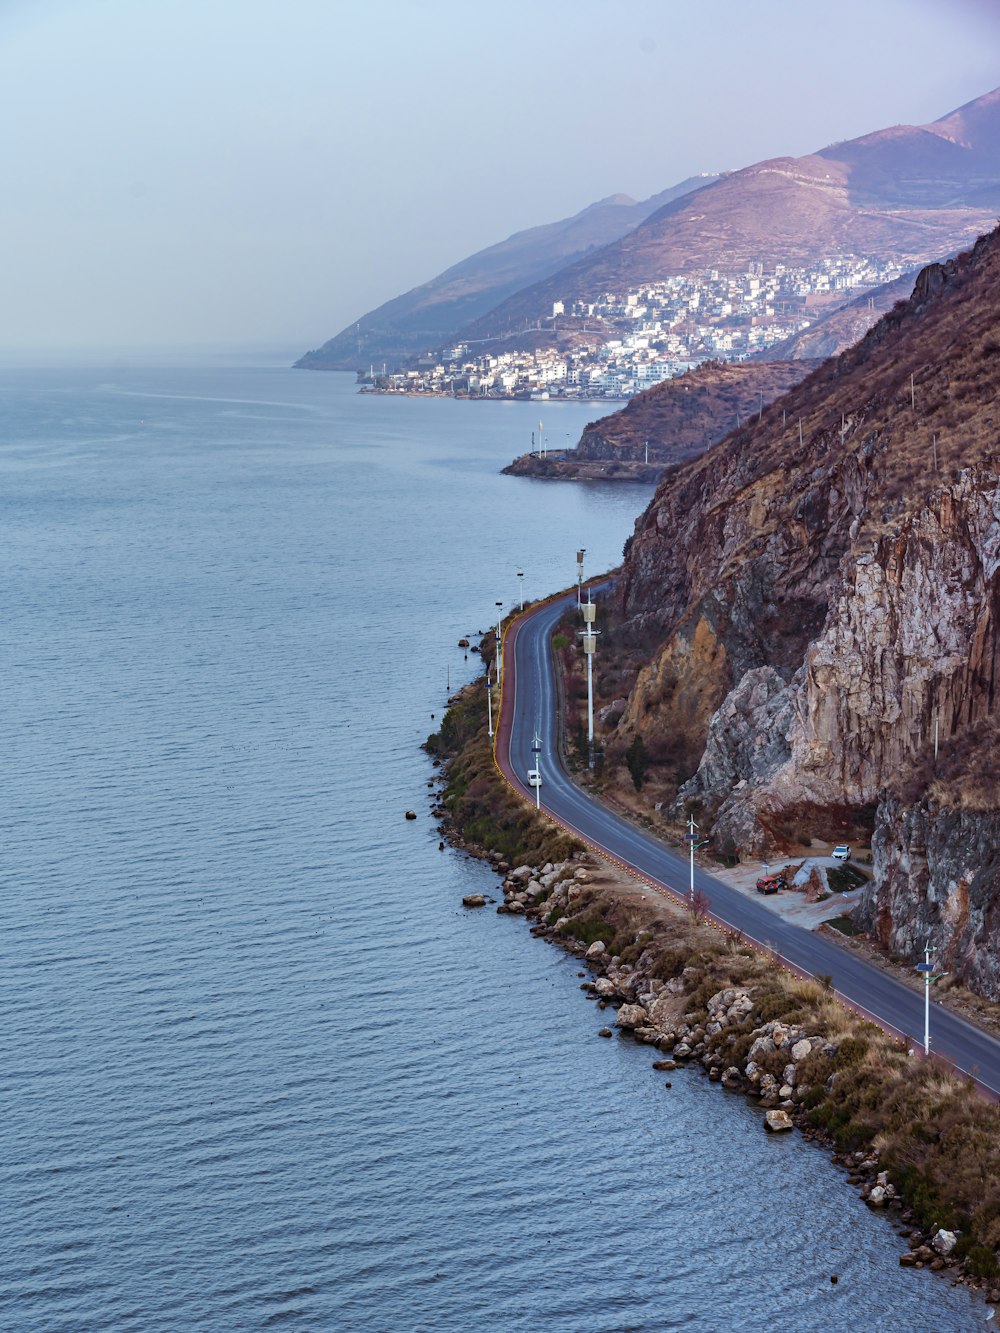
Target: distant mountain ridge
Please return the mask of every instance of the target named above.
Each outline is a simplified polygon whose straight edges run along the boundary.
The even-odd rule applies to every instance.
[[[712,268],[741,273],[750,262],[807,266],[828,257],[849,254],[893,258],[909,269],[963,249],[994,225],[1000,204],[1000,89],[995,89],[925,126],[893,126],[798,157],[776,157],[718,177],[695,177],[640,204],[615,195],[563,221],[524,231],[457,264],[430,282],[377,308],[296,364],[305,368],[366,368],[370,361],[402,361],[456,342],[477,342],[521,336],[551,316],[554,302],[593,301],[606,291],[626,291],[670,276]],[[572,338],[571,321],[560,316],[557,328]]]
[[[964,248],[995,224],[1000,197],[1000,92],[997,88],[926,127],[897,126],[834,145],[800,158],[778,157],[727,174],[692,197],[672,200],[625,236],[530,288],[523,289],[458,333],[461,339],[490,338],[550,310],[553,301],[591,300],[606,290],[626,290],[673,275],[712,267],[728,272],[743,272],[749,263],[806,265],[824,257],[848,253],[896,258],[911,268]]]
[[[462,326],[481,317],[510,296],[624,235],[672,200],[701,189],[717,176],[694,176],[639,203],[625,194],[615,194],[590,205],[570,218],[524,230],[459,262],[431,280],[367,313],[316,350],[308,352],[295,364],[300,368],[352,370],[383,361],[395,364],[441,346]]]

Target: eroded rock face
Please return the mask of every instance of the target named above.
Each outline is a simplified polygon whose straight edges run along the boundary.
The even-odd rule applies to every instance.
[[[1000,812],[943,808],[930,799],[908,806],[890,796],[880,804],[872,846],[874,875],[854,913],[854,920],[895,954],[916,959],[928,941],[936,949],[935,964],[959,977],[967,986],[994,999],[1000,999]]]
[[[788,683],[768,665],[746,671],[709,721],[704,753],[697,772],[678,794],[678,806],[694,795],[716,811],[716,836],[753,852],[766,847],[772,820],[788,809],[875,805],[881,792],[932,748],[935,728],[942,737],[991,713],[1000,652],[997,613],[1000,596],[1000,478],[992,466],[966,469],[955,485],[942,489],[892,536],[878,538],[867,553],[844,556],[842,583],[822,632],[805,652],[803,664]]]
[[[748,670],[710,720],[703,758],[695,775],[680,789],[674,807],[682,815],[686,802],[693,797],[715,812],[715,845],[757,849],[763,836],[756,828],[756,813],[747,806],[747,797],[769,781],[790,755],[788,736],[793,718],[793,690],[772,667],[766,666]]]
[[[803,799],[869,803],[932,743],[935,720],[941,736],[992,711],[998,652],[996,608],[1000,587],[996,577],[1000,561],[1000,479],[994,466],[967,468],[955,485],[941,489],[926,507],[847,565],[843,587],[820,638],[808,649],[791,738],[789,787],[799,786]]]
[[[700,459],[668,472],[637,526],[618,585],[618,613],[634,638],[657,644],[636,680],[617,728],[620,742],[640,733],[649,744],[671,741],[676,762],[694,775],[680,789],[675,814],[694,799],[708,812],[717,849],[755,853],[824,831],[850,840],[875,828],[875,879],[860,918],[897,952],[915,955],[928,934],[964,979],[994,995],[1000,986],[1000,875],[990,852],[1000,825],[1000,764],[991,775],[973,752],[1000,717],[1000,420],[1000,341],[995,332],[1000,296],[1000,229],[965,255],[924,272],[910,301],[899,304],[853,349],[821,368],[751,424]],[[979,784],[964,782],[962,769],[979,762]],[[951,770],[943,778],[934,753],[937,740]]]

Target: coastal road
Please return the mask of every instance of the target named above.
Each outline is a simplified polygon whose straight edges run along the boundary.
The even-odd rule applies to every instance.
[[[536,794],[527,784],[527,772],[533,765],[532,741],[536,733],[541,742],[541,808],[593,849],[626,868],[656,891],[686,901],[690,876],[689,861],[579,788],[559,764],[557,698],[549,647],[552,628],[575,600],[575,592],[538,605],[510,624],[504,637],[502,701],[494,754],[504,777],[532,803]],[[793,924],[696,866],[694,884],[708,900],[712,917],[720,924],[739,931],[753,943],[770,949],[795,970],[810,976],[830,976],[840,998],[915,1048],[923,1048],[924,997],[834,942]],[[974,1077],[987,1095],[1000,1099],[1000,1042],[940,1006],[931,1003],[931,1049]]]

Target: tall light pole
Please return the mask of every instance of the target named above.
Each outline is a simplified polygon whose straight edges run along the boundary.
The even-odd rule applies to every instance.
[[[488,669],[487,670],[486,687],[488,707],[488,735],[491,743],[493,739],[492,703],[491,684]]]
[[[540,810],[540,789],[541,783],[540,756],[542,747],[540,738],[536,731],[533,738],[532,747],[534,762],[536,805],[536,810]]]
[[[497,624],[496,651],[496,677],[499,686],[501,678],[502,663],[501,658],[502,630],[502,601],[496,601],[498,619]]]
[[[519,610],[523,612],[523,581],[524,573],[523,569],[518,568],[517,572],[517,576],[519,587]]]
[[[594,765],[594,726],[593,703],[593,656],[596,649],[596,637],[599,632],[594,626],[596,607],[588,596],[588,602],[581,607],[585,626],[584,630],[580,632],[587,664],[588,731],[588,767],[592,769]]]
[[[578,595],[577,604],[579,609],[582,603],[582,586],[584,570],[584,559],[587,548],[581,548],[576,552],[578,583]]]
[[[688,833],[684,836],[689,843],[690,865],[690,877],[689,898],[692,905],[694,900],[694,855],[697,838],[697,826],[693,818],[693,815],[689,815],[688,826]]]
[[[930,1047],[929,1022],[930,1005],[929,1000],[931,983],[947,975],[947,972],[933,975],[933,966],[930,960],[930,955],[938,950],[931,947],[928,940],[924,949],[924,962],[916,965],[915,970],[924,974],[925,992],[924,1054],[928,1056]]]

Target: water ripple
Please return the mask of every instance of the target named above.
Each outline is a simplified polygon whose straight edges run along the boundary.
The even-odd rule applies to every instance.
[[[756,1111],[688,1073],[666,1094],[641,1047],[594,1040],[595,1014],[577,988],[576,966],[526,936],[522,923],[458,909],[462,893],[496,886],[487,868],[440,851],[426,802],[432,769],[416,747],[440,717],[448,669],[454,686],[475,671],[455,641],[487,620],[497,595],[512,601],[518,562],[537,595],[570,578],[583,536],[595,568],[614,564],[646,492],[627,488],[560,488],[496,475],[531,436],[535,405],[406,404],[355,396],[347,377],[209,370],[0,375],[6,434],[0,467],[6,761],[0,774],[0,1008],[6,1020],[0,1098],[0,1326],[20,1333],[264,1329],[418,1333],[659,1333],[670,1328],[961,1329],[978,1320],[965,1293],[899,1270],[893,1232],[856,1201],[821,1155],[799,1141],[766,1142]],[[576,435],[589,408],[546,405]]]

